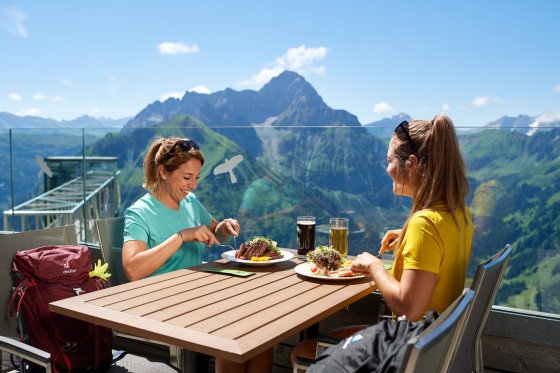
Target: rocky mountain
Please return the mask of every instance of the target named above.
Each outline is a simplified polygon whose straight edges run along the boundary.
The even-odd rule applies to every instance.
[[[357,117],[343,110],[334,110],[327,106],[312,86],[299,74],[289,71],[285,71],[265,85],[258,91],[245,90],[239,91],[228,89],[210,94],[202,94],[194,92],[186,92],[181,100],[172,98],[164,102],[156,101],[148,106],[127,123],[126,128],[139,127],[146,127],[156,125],[168,118],[178,114],[190,115],[197,118],[211,127],[230,126],[236,127],[266,123],[272,126],[286,126],[303,125],[310,126],[337,125],[360,126]]]

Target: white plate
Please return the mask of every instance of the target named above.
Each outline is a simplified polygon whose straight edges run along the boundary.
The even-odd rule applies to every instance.
[[[233,250],[222,253],[222,258],[235,262],[251,266],[265,266],[281,262],[287,261],[293,258],[294,255],[290,251],[280,250],[280,251],[283,256],[282,258],[265,261],[258,261],[244,260],[235,258],[235,250]]]
[[[345,281],[359,279],[366,277],[364,275],[360,275],[348,277],[334,277],[321,275],[317,275],[313,274],[310,270],[309,263],[305,262],[297,265],[294,269],[298,274],[308,277],[317,279],[333,281]]]

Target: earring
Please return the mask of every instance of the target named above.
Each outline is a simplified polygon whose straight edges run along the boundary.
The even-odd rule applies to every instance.
[[[164,176],[162,176],[162,179],[165,180],[167,178]]]

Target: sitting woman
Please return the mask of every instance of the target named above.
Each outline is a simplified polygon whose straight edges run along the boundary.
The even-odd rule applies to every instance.
[[[353,271],[370,275],[394,316],[403,316],[412,321],[420,320],[429,309],[441,313],[461,294],[464,287],[474,231],[471,216],[465,202],[468,192],[468,184],[465,165],[461,155],[458,141],[452,121],[447,116],[437,116],[432,121],[420,120],[399,123],[391,138],[387,155],[387,172],[393,180],[393,194],[411,197],[412,205],[408,218],[401,229],[388,231],[382,241],[380,253],[395,250],[395,259],[390,273],[385,269],[383,261],[367,252],[358,255],[352,266]],[[297,356],[314,358],[315,342],[303,341],[292,352],[292,363]],[[357,331],[355,326],[336,331],[334,337],[346,337]]]
[[[198,145],[194,140],[174,137],[156,139],[150,146],[144,159],[144,187],[148,192],[125,211],[125,219],[124,242],[122,255],[123,265],[127,278],[132,281],[201,264],[204,250],[212,245],[217,244],[239,234],[240,226],[236,219],[225,219],[219,222],[212,217],[193,193],[197,186],[204,158]],[[230,372],[250,370],[266,372],[272,365],[272,351],[266,351],[257,358],[241,364],[216,358],[216,371]]]

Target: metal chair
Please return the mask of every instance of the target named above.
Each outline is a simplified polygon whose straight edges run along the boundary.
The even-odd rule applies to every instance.
[[[12,291],[12,284],[11,271],[12,259],[16,252],[35,248],[36,247],[50,245],[73,245],[78,243],[74,224],[61,227],[50,228],[3,235],[0,236],[0,256],[2,259],[0,262],[0,297],[2,308],[0,322],[0,350],[45,367],[47,373],[52,371],[51,361],[51,357],[49,353],[20,342],[13,338],[18,338],[17,329],[17,319],[9,317],[9,304]]]
[[[514,248],[508,243],[503,249],[486,262],[479,264],[475,273],[471,287],[475,294],[473,301],[468,311],[467,317],[460,337],[454,344],[456,349],[451,366],[451,371],[464,372],[483,372],[483,363],[481,337],[484,327],[500,285],[510,257]]]
[[[475,292],[466,288],[461,296],[451,305],[423,332],[409,340],[404,347],[403,358],[398,373],[427,372],[447,372],[454,371],[449,369],[450,364],[456,351],[453,345],[453,340],[459,339],[464,326],[468,311],[475,296]]]
[[[128,282],[123,270],[122,259],[123,236],[124,228],[124,217],[114,217],[116,218],[99,219],[95,221],[96,230],[97,230],[102,257],[104,262],[109,264],[109,271],[111,275],[108,279],[109,286],[114,286]]]

